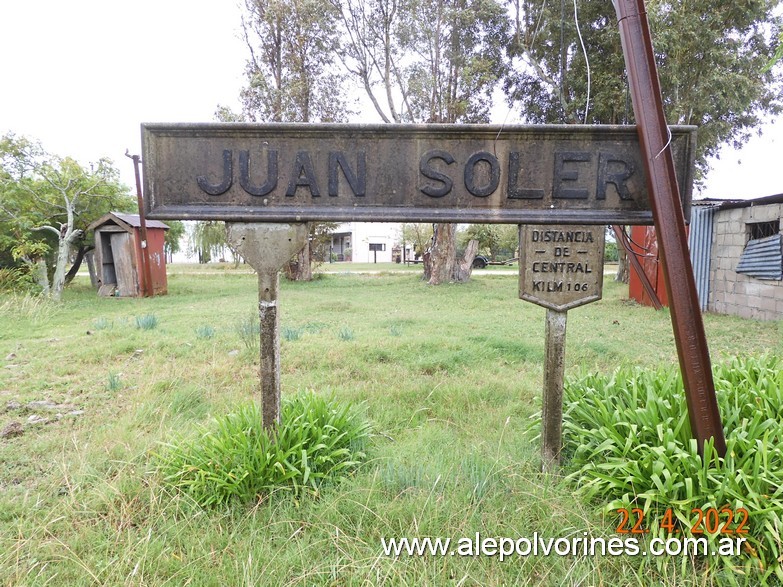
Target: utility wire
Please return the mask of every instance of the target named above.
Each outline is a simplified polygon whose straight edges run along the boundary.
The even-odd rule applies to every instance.
[[[587,93],[583,123],[587,124],[591,90],[591,70],[588,56],[582,35],[580,29],[578,15],[577,0],[573,0],[574,10],[574,20],[579,40],[585,59],[587,75]]]

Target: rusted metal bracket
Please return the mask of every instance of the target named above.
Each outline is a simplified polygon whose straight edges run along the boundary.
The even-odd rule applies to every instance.
[[[147,238],[146,222],[140,175],[140,167],[141,159],[139,155],[131,155],[127,149],[125,155],[133,160],[136,186],[137,196],[137,201],[140,223],[142,275],[142,294],[145,298],[154,296],[154,289],[151,272],[151,263],[149,253],[149,244]]]
[[[671,139],[666,123],[644,0],[614,0],[639,137],[646,171],[652,211],[664,273],[676,345],[685,388],[691,428],[702,454],[705,443],[711,438],[719,455],[725,455],[726,447],[715,391],[708,348],[687,243],[684,219],[670,146]]]

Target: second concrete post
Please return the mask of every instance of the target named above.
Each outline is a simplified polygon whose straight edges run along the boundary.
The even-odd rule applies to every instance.
[[[262,401],[262,418],[264,427],[278,425],[280,418],[280,349],[278,299],[279,281],[279,271],[288,261],[306,245],[309,233],[307,224],[227,223],[228,240],[257,272],[259,289],[260,361],[260,378]]]

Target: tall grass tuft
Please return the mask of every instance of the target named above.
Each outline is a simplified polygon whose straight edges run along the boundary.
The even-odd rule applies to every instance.
[[[8,267],[0,267],[0,292],[23,292],[28,291],[34,288],[34,282],[29,271],[22,268]]]
[[[120,373],[110,372],[108,375],[106,389],[111,392],[116,392],[122,390],[123,385]]]
[[[52,318],[56,312],[57,305],[48,298],[41,295],[34,295],[29,293],[22,296],[17,294],[9,296],[3,300],[0,300],[0,317],[7,316],[15,320],[22,318],[28,319],[36,323],[44,322]]]
[[[364,450],[369,436],[369,426],[349,404],[341,404],[310,392],[300,394],[285,402],[281,411],[281,423],[273,432],[263,428],[259,408],[255,403],[242,406],[237,411],[216,420],[211,426],[200,429],[196,439],[179,438],[164,446],[155,457],[155,464],[165,483],[186,494],[203,507],[221,507],[237,502],[249,502],[279,489],[298,495],[306,491],[317,492],[323,481],[354,470],[365,458]]]
[[[155,329],[158,325],[158,321],[157,317],[153,314],[144,314],[146,315],[137,316],[135,317],[136,327],[142,330],[150,330]]]
[[[342,341],[350,341],[355,339],[354,331],[350,327],[346,326],[342,326],[339,330],[337,334],[338,338]]]
[[[256,314],[250,314],[239,321],[236,328],[237,334],[247,349],[253,350],[258,348],[260,344],[260,328],[259,319]]]
[[[783,439],[783,360],[770,356],[737,358],[714,368],[715,385],[727,443],[726,458],[719,458],[710,442],[705,445],[703,461],[692,438],[682,380],[673,368],[645,371],[623,367],[610,376],[587,375],[566,384],[564,400],[564,468],[578,495],[604,504],[611,514],[618,508],[641,508],[650,531],[649,537],[688,537],[699,516],[695,509],[722,511],[720,527],[736,531],[740,516],[727,525],[729,514],[743,508],[748,512],[747,534],[732,536],[748,538],[740,557],[709,556],[698,564],[708,564],[717,573],[729,578],[729,584],[758,585],[772,580],[783,581]],[[710,550],[717,551],[718,540],[729,534],[703,534],[710,542]],[[670,509],[676,527],[665,524]],[[662,558],[654,560],[659,567],[666,564]]]
[[[305,328],[298,328],[286,326],[281,327],[281,333],[284,340],[289,341],[297,341],[301,338]]]
[[[104,317],[99,317],[93,321],[93,327],[97,330],[110,330],[113,326],[113,322],[108,319]]]
[[[200,325],[195,329],[196,337],[199,339],[208,340],[214,337],[216,332],[215,328],[209,325]]]

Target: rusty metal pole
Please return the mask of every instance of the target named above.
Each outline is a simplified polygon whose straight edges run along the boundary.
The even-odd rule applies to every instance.
[[[126,150],[125,155],[133,160],[137,195],[137,202],[140,220],[141,251],[142,253],[142,292],[144,297],[150,297],[154,296],[154,291],[151,273],[151,266],[147,236],[146,223],[140,176],[140,162],[141,160],[139,155],[132,155]]]
[[[725,455],[726,449],[724,434],[716,398],[708,348],[686,239],[685,224],[670,146],[671,140],[665,117],[644,0],[614,0],[616,10],[634,111],[646,172],[654,220],[663,267],[676,345],[684,383],[691,427],[702,455],[704,445],[711,437],[719,455]]]

